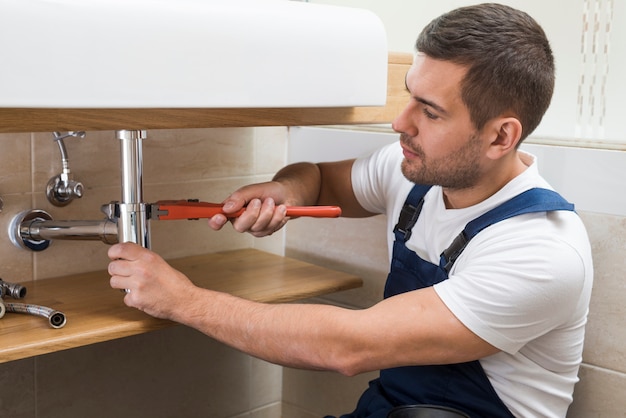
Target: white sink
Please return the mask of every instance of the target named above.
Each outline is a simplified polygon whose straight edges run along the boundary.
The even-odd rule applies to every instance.
[[[386,97],[387,67],[387,43],[384,27],[376,15],[364,10],[281,0],[1,0],[0,8],[0,108],[206,108],[321,107],[383,105]]]

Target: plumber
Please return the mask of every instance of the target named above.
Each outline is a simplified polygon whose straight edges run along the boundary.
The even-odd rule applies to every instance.
[[[243,215],[231,222],[235,230],[263,237],[276,231],[286,224],[285,205],[341,205],[345,217],[364,217],[385,213],[389,220],[392,258],[383,301],[363,310],[309,304],[263,304],[196,287],[181,273],[168,266],[158,255],[132,243],[118,244],[109,248],[111,287],[130,290],[124,297],[125,303],[149,314],[182,323],[253,356],[290,367],[337,371],[348,376],[380,369],[380,377],[370,383],[354,410],[342,418],[384,418],[396,405],[431,404],[452,408],[471,417],[565,417],[579,369],[593,273],[590,247],[585,228],[573,208],[540,177],[535,158],[519,149],[519,145],[538,125],[552,98],[555,74],[552,50],[542,28],[526,13],[494,3],[458,8],[431,21],[418,36],[414,61],[405,78],[410,101],[392,124],[401,139],[365,158],[322,164],[298,163],[280,170],[272,181],[243,187],[224,200],[226,213],[248,206]],[[209,220],[209,226],[217,231],[228,221],[220,214]]]

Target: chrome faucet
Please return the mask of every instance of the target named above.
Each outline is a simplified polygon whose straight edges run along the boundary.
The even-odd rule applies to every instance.
[[[54,137],[54,141],[58,144],[61,155],[62,165],[62,172],[58,175],[51,178],[48,182],[46,189],[46,195],[49,202],[56,206],[67,206],[73,199],[82,197],[84,189],[82,183],[72,179],[67,151],[64,142],[65,138],[73,137],[84,138],[86,133],[82,131],[75,132],[71,131],[64,134],[57,132],[53,132]]]

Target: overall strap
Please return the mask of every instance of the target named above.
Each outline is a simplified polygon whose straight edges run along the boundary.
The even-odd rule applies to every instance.
[[[398,222],[394,228],[395,239],[405,242],[409,239],[412,233],[412,229],[416,222],[420,214],[423,204],[423,199],[425,195],[432,186],[426,185],[415,184],[406,199],[401,211]]]
[[[557,193],[549,189],[537,188],[532,188],[516,196],[499,206],[489,211],[477,218],[467,224],[462,232],[456,237],[452,243],[441,255],[440,265],[449,273],[454,263],[466,246],[469,241],[477,234],[485,228],[495,223],[521,214],[562,210],[569,211],[574,211],[574,205],[568,202]]]

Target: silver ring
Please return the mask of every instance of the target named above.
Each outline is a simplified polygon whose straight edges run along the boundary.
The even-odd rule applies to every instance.
[[[130,293],[130,289],[120,289],[120,291],[126,294],[129,294]]]

